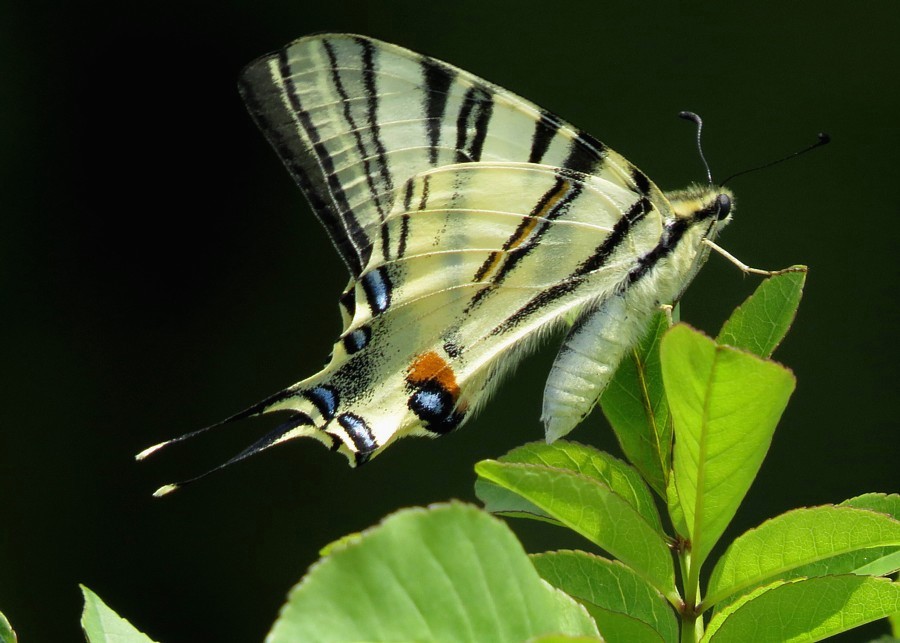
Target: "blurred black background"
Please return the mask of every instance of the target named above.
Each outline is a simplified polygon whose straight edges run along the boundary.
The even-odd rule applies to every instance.
[[[262,640],[286,595],[328,541],[368,526],[401,506],[472,496],[473,463],[540,437],[540,395],[554,347],[527,361],[480,418],[449,438],[401,442],[359,471],[311,441],[288,444],[160,501],[149,496],[158,485],[198,473],[230,456],[272,424],[263,419],[241,423],[136,464],[132,454],[163,439],[213,422],[319,370],[340,328],[336,299],[348,275],[300,194],[245,112],[234,85],[243,64],[304,34],[326,30],[360,32],[431,54],[501,84],[574,122],[627,156],[666,190],[703,180],[690,126],[674,117],[683,108],[705,116],[706,154],[719,177],[799,148],[826,129],[834,144],[807,157],[734,181],[738,211],[720,243],[752,266],[773,268],[804,262],[812,269],[795,329],[775,356],[794,370],[800,382],[761,473],[728,535],[796,506],[835,502],[866,491],[897,491],[898,155],[900,144],[896,0],[804,3],[588,2],[552,6],[545,2],[269,2],[189,0],[178,3],[38,3],[0,6],[0,271],[3,351],[0,451],[0,607],[25,641],[79,641],[80,581],[155,639],[168,642]],[[757,283],[714,255],[683,301],[683,318],[711,333]],[[513,526],[531,551],[583,544],[558,530],[519,522]],[[617,451],[602,418],[596,413],[572,437]]]

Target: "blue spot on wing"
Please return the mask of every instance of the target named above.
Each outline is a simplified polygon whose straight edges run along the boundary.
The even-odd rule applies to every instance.
[[[363,327],[345,335],[342,340],[345,349],[348,354],[351,355],[363,349],[369,344],[371,337],[371,329],[368,327]]]
[[[409,408],[423,421],[428,430],[438,434],[446,434],[458,427],[465,417],[464,413],[454,411],[455,401],[452,395],[436,381],[429,381],[413,393],[410,397],[408,403]]]
[[[413,404],[420,415],[429,416],[440,416],[446,413],[448,396],[438,391],[421,390],[413,395]]]
[[[377,449],[378,445],[370,428],[366,422],[360,417],[351,413],[343,413],[337,418],[338,422],[347,433],[354,445],[358,453],[368,454]]]
[[[325,418],[329,420],[333,418],[339,403],[339,396],[337,391],[334,387],[322,385],[304,392],[305,397],[311,401]]]
[[[374,314],[378,314],[383,312],[390,306],[391,298],[392,286],[385,267],[383,266],[365,274],[362,278],[361,282],[369,305]]]

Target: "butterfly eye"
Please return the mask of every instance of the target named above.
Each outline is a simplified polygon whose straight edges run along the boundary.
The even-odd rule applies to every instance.
[[[716,199],[717,209],[718,209],[717,218],[720,221],[729,216],[732,208],[732,201],[729,195],[725,194],[719,194]]]

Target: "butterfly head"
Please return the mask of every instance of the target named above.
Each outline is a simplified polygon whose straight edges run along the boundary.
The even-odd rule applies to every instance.
[[[667,193],[666,195],[671,205],[674,217],[692,224],[709,224],[710,232],[719,230],[731,220],[735,205],[734,195],[729,189],[720,186],[695,184],[685,189]]]

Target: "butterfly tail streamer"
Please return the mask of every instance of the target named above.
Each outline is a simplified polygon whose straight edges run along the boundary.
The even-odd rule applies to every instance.
[[[171,445],[183,442],[206,433],[212,430],[237,421],[261,415],[279,408],[279,404],[288,396],[293,394],[294,386],[270,396],[255,404],[218,422],[151,446],[143,450],[135,456],[136,461],[141,461],[162,449]]]
[[[153,496],[159,498],[185,486],[198,481],[220,470],[230,466],[280,443],[300,436],[312,436],[314,432],[310,429],[308,417],[297,416],[279,425],[261,438],[223,463],[195,477],[175,483],[164,485],[154,492]]]
[[[316,382],[318,378],[313,377],[267,398],[220,422],[149,447],[137,454],[136,459],[141,461],[168,445],[182,442],[236,421],[274,412],[290,412],[292,416],[225,462],[197,476],[175,483],[164,485],[154,492],[154,497],[160,497],[279,444],[300,437],[314,438],[333,450],[340,451],[349,459],[352,466],[363,463],[369,459],[378,445],[367,435],[345,414],[335,417],[338,400],[335,389],[331,385]]]

